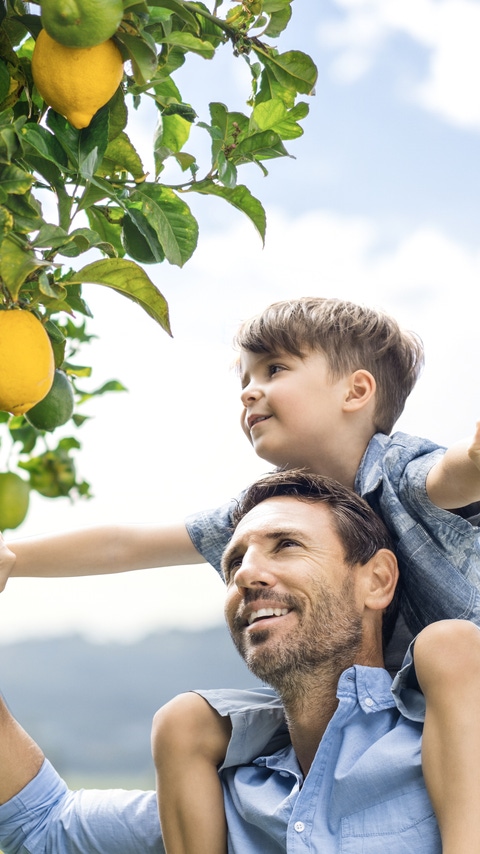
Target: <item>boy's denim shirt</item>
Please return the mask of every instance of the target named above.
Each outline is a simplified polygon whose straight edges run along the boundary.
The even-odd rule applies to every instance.
[[[428,472],[446,450],[428,440],[398,432],[390,436],[378,433],[372,437],[357,472],[354,488],[382,518],[393,539],[403,583],[401,609],[410,631],[416,635],[425,625],[440,619],[457,618],[470,619],[480,626],[480,535],[477,527],[480,521],[480,504],[471,505],[454,513],[435,507],[426,494],[426,480]],[[236,502],[232,501],[218,509],[195,514],[186,520],[187,529],[195,547],[221,574],[221,556],[232,534],[231,512]]]

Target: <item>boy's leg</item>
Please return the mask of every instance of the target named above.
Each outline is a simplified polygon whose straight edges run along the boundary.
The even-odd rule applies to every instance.
[[[152,732],[152,749],[156,771],[160,819],[165,847],[167,854],[227,854],[227,833],[222,788],[216,767],[225,759],[231,728],[230,719],[219,715],[203,698],[194,693],[180,695],[160,709],[155,715]]]
[[[472,623],[462,620],[447,620],[430,625],[419,634],[415,642],[414,652],[415,670],[420,687],[425,696],[426,711],[422,750],[422,762],[425,781],[438,821],[442,838],[443,854],[477,854],[480,850],[480,823],[478,819],[478,806],[480,798],[480,630]]]

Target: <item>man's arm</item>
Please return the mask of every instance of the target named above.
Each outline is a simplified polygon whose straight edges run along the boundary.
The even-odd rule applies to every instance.
[[[475,434],[472,439],[460,442],[450,447],[442,458],[432,468],[427,476],[426,485],[427,493],[431,501],[440,508],[452,510],[463,507],[480,500],[480,422],[477,422]]]
[[[194,546],[183,522],[175,525],[150,527],[136,526],[105,526],[79,530],[52,536],[28,538],[6,543],[0,540],[0,591],[4,588],[9,577],[67,577],[115,573],[147,568],[193,564],[203,562],[203,558]]]

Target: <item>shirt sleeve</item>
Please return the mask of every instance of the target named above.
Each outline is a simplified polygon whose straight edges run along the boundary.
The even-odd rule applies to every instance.
[[[194,546],[207,562],[211,564],[222,577],[221,560],[223,553],[232,535],[232,513],[237,503],[235,499],[217,508],[204,511],[188,516],[185,521],[186,528]]]
[[[290,743],[283,707],[280,698],[273,689],[266,687],[260,687],[249,689],[227,689],[195,690],[222,716],[229,716],[232,724],[232,732],[222,769],[246,764],[260,755],[270,754]]]

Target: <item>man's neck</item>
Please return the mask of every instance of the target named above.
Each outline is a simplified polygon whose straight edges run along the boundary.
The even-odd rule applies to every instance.
[[[384,663],[380,650],[373,645],[365,645],[353,661],[345,661],[342,666],[326,667],[308,676],[301,675],[297,687],[290,683],[287,693],[277,686],[278,691],[283,703],[291,741],[300,766],[305,776],[308,773],[323,735],[338,706],[337,692],[339,679],[344,671],[354,664],[372,667],[383,667]]]

